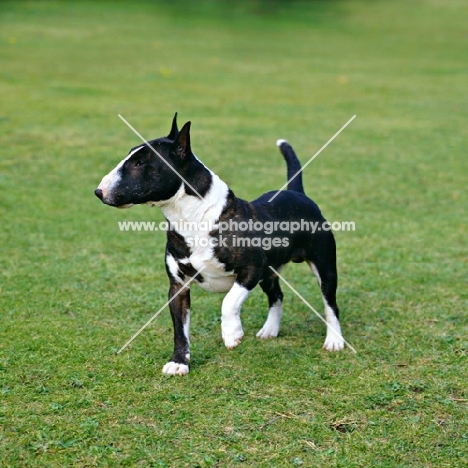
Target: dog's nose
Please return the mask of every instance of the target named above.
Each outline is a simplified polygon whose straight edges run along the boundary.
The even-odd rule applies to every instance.
[[[94,190],[96,191],[94,192],[97,197],[102,200],[103,199],[103,195],[102,190],[98,188],[99,189]]]

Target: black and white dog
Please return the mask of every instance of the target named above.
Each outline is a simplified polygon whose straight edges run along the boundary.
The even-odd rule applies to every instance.
[[[317,205],[305,195],[302,183],[302,173],[290,181],[287,190],[267,193],[250,203],[236,197],[226,184],[210,170],[192,153],[190,139],[190,121],[179,132],[175,114],[169,135],[135,147],[101,182],[94,193],[105,204],[123,209],[140,203],[159,206],[168,222],[177,228],[167,230],[166,267],[170,285],[169,289],[170,309],[174,327],[174,352],[172,358],[163,368],[162,373],[184,375],[189,371],[190,286],[183,288],[190,280],[209,292],[227,292],[222,304],[222,337],[227,348],[231,349],[239,345],[244,335],[240,318],[241,306],[258,283],[268,298],[269,307],[267,319],[256,337],[263,339],[276,337],[279,333],[283,297],[278,277],[271,268],[278,271],[288,262],[307,262],[318,280],[324,301],[327,326],[326,340],[323,347],[329,351],[338,351],[344,347],[338,316],[339,312],[336,300],[337,277],[335,241],[331,230],[317,229],[284,230],[285,223],[307,226],[307,222],[317,225],[327,223]],[[278,145],[286,161],[289,181],[302,167],[291,146],[285,140],[279,140]],[[260,228],[269,225],[269,231]]]

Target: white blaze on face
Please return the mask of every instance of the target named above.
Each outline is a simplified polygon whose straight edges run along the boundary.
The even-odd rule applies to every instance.
[[[111,195],[112,190],[117,184],[120,181],[121,177],[120,173],[120,169],[129,158],[138,151],[146,145],[141,145],[129,153],[127,157],[120,162],[110,173],[103,177],[101,182],[98,187],[102,192],[104,200]]]

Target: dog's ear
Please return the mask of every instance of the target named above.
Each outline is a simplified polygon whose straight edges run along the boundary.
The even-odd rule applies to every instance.
[[[176,112],[173,118],[171,129],[169,135],[166,137],[171,140],[175,140],[176,139],[178,135],[177,118],[177,112]]]
[[[190,137],[190,132],[191,122],[189,121],[183,126],[178,135],[174,143],[174,149],[176,154],[183,160],[190,156],[192,154],[191,150]]]

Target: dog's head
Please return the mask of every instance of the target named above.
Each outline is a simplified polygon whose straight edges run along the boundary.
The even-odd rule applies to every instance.
[[[132,149],[127,156],[108,174],[102,180],[95,192],[96,196],[105,204],[121,208],[126,208],[139,204],[168,200],[176,194],[183,182],[182,178],[187,171],[194,157],[190,146],[190,122],[187,122],[179,132],[177,125],[177,112],[173,119],[171,130],[168,136],[153,140]]]

